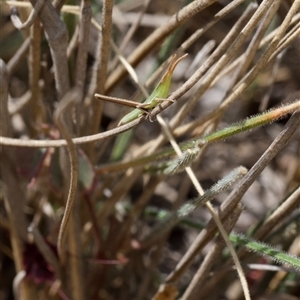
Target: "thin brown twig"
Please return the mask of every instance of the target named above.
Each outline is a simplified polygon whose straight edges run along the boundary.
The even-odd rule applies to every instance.
[[[41,117],[40,94],[39,80],[40,74],[40,66],[41,50],[40,46],[41,40],[41,29],[40,20],[38,19],[33,22],[32,28],[31,26],[30,30],[30,34],[31,42],[29,50],[29,56],[28,60],[29,70],[29,82],[31,94],[30,105],[31,103],[30,116],[30,122],[32,134],[36,133],[34,123],[38,121],[38,117]]]
[[[204,93],[208,88],[213,80],[216,76],[225,67],[252,32],[257,25],[268,10],[270,0],[264,0],[254,13],[252,17],[241,31],[236,31],[234,35],[236,37],[235,41],[231,44],[232,39],[228,44],[222,43],[218,48],[219,54],[218,59],[215,64],[207,75],[202,81],[197,91],[190,101],[185,104],[180,110],[173,118],[170,122],[170,127],[173,128],[177,127],[183,120],[190,111],[191,111],[198,101],[198,100]],[[176,95],[181,92],[177,90]],[[245,11],[245,19],[247,15]],[[221,59],[219,57],[222,53]],[[237,24],[236,27],[237,30]]]
[[[67,146],[70,162],[70,175],[69,184],[70,184],[67,198],[66,203],[65,210],[59,232],[57,245],[59,256],[61,261],[64,265],[65,259],[64,245],[67,226],[74,204],[74,199],[76,195],[77,184],[78,176],[78,166],[76,149],[66,125],[63,119],[66,110],[73,106],[77,102],[78,104],[78,92],[77,88],[72,88],[64,97],[57,108],[54,114],[54,119],[62,135],[66,139]]]
[[[168,35],[189,19],[215,2],[217,0],[196,0],[191,3],[182,9],[170,18],[169,22],[163,26],[157,29],[134,50],[132,54],[128,57],[128,61],[133,67],[137,65],[143,57],[147,54],[156,46]],[[123,66],[120,66],[116,71],[111,74],[107,80],[105,87],[105,90],[108,91],[120,80],[125,73],[125,70]]]
[[[74,201],[74,206],[72,211],[70,215],[70,218],[68,230],[68,248],[71,254],[68,259],[68,268],[70,271],[70,281],[73,287],[71,294],[72,294],[72,299],[77,300],[82,300],[86,299],[84,291],[84,280],[82,264],[81,246],[78,232],[80,232],[80,207],[79,198],[77,197]]]
[[[220,253],[224,247],[224,241],[222,237],[218,236],[214,244],[205,258],[203,262],[195,274],[192,280],[182,296],[181,300],[195,300],[201,298],[201,289],[206,277],[210,271],[212,266],[217,262],[220,256]],[[232,213],[227,219],[223,221],[224,228],[228,233],[232,230],[234,226],[241,214],[243,209],[242,205],[239,203],[232,212]]]
[[[76,66],[75,83],[76,87],[78,87],[80,101],[75,109],[76,111],[76,131],[79,135],[80,129],[80,124],[81,114],[80,112],[83,104],[84,90],[84,86],[86,78],[87,64],[88,51],[89,45],[91,20],[92,16],[92,12],[89,0],[83,0],[81,4],[81,11],[79,19],[79,24],[74,35],[77,43],[78,47],[76,62]]]
[[[264,7],[265,10],[261,9],[257,10],[246,26],[248,29],[246,33],[240,34],[242,25],[249,20],[254,11],[255,7],[256,6],[250,5],[239,21],[222,42],[219,46],[203,65],[178,89],[169,96],[169,99],[178,99],[199,81],[199,80],[210,67],[214,65],[212,71],[205,77],[197,91],[191,99],[186,103],[185,103],[176,116],[173,117],[169,124],[171,129],[176,128],[197,103],[200,97],[208,88],[210,83],[213,79],[230,60],[258,22],[259,21],[258,16],[263,16],[268,7]],[[161,103],[163,104],[153,110],[153,115],[155,115],[162,109],[164,109],[171,104],[166,103]],[[165,136],[162,134],[154,140],[157,145],[161,145],[165,140]],[[237,40],[232,44],[232,43],[235,38]],[[221,59],[219,58],[223,55]],[[144,147],[148,147],[148,145]]]
[[[69,79],[67,59],[66,53],[68,37],[66,26],[60,18],[52,4],[49,0],[45,0],[45,3],[41,10],[39,15],[51,50],[51,55],[52,55],[54,71],[56,87],[58,95],[58,99],[61,99],[70,88]],[[35,6],[37,2],[36,0],[30,0],[31,4]]]
[[[257,231],[255,232],[254,237],[256,239],[261,239],[267,235],[274,227],[277,224],[291,213],[298,204],[299,206],[300,196],[300,186],[298,186],[294,192],[272,213]]]
[[[81,94],[83,94],[83,91],[86,74],[87,62],[88,49],[89,45],[90,29],[90,25],[92,14],[91,8],[89,0],[83,0],[81,4],[81,12],[79,22],[78,45],[78,50],[76,62],[76,80],[75,78],[76,85],[80,91]]]
[[[105,83],[107,79],[107,66],[109,57],[110,47],[111,32],[112,22],[112,16],[113,0],[103,0],[102,23],[101,38],[99,42],[99,48],[97,69],[97,73],[96,80],[97,80],[96,91],[101,94],[104,94],[105,88]],[[98,132],[102,114],[103,104],[100,100],[92,104],[92,111],[93,113],[90,119],[89,124],[90,129],[89,132],[94,133]],[[88,152],[89,152],[89,156],[92,161],[94,160],[94,144],[90,144]],[[92,96],[95,91],[96,90],[92,91]],[[91,96],[90,94],[87,96]]]
[[[138,19],[136,21],[130,28],[123,39],[121,44],[118,49],[121,54],[126,47],[128,43],[132,38],[135,33],[139,27],[142,19],[149,5],[150,1],[151,0],[145,0],[143,4],[142,8],[139,13]],[[116,56],[114,60],[109,64],[109,71],[110,71],[116,68],[118,61],[118,57]]]
[[[27,20],[22,24],[21,20],[20,19],[17,15],[17,13],[16,9],[12,8],[11,11],[11,20],[15,27],[20,30],[23,29],[29,28],[35,21],[38,16],[38,15],[44,4],[45,0],[38,0],[32,10]]]
[[[238,184],[222,204],[219,213],[222,221],[232,210],[237,203],[239,203],[241,199],[246,192],[259,175],[270,162],[287,143],[300,124],[300,112],[295,112],[281,132],[264,153]],[[191,257],[198,253],[199,241],[202,240],[204,233],[201,232],[197,238],[194,243],[195,246],[190,247],[188,251],[177,266],[177,271],[187,267],[191,262]],[[215,227],[215,225],[211,219],[207,226],[207,232],[211,232]],[[172,274],[169,275],[168,280],[173,281],[177,279],[178,275]]]
[[[243,289],[244,295],[246,300],[251,300],[250,293],[247,281],[243,270],[239,260],[231,242],[225,229],[224,228],[222,223],[218,215],[215,211],[209,200],[205,204],[217,226],[229,250],[235,265],[236,265],[238,275]],[[182,152],[179,147],[172,135],[172,134],[164,120],[158,115],[158,120],[164,132],[175,151],[178,156],[182,155]],[[196,176],[191,167],[186,167],[185,170],[190,179],[200,196],[204,195],[204,191],[201,186]],[[247,171],[245,168],[240,168],[238,176],[242,177]]]
[[[228,14],[242,3],[245,0],[235,0],[229,4],[217,13],[214,16],[211,21],[206,24],[195,32],[184,42],[182,44],[175,52],[174,54],[176,54],[180,56],[190,47],[206,32],[214,25]],[[165,68],[169,65],[171,58],[171,57],[168,59],[158,67],[156,71],[152,74],[148,80],[146,81],[145,86],[147,88],[153,84],[157,79]],[[196,79],[195,77],[195,81],[199,81]],[[139,97],[139,95],[136,96]]]
[[[247,175],[243,178],[227,198],[225,202],[221,206],[221,213],[223,216],[230,213],[233,208],[233,205],[241,200],[243,196],[260,174],[270,162],[282,149],[288,142],[295,131],[296,131],[300,124],[300,112],[295,112],[288,122],[285,127],[272,143],[269,147],[255,164],[249,171]],[[264,227],[255,234],[254,233],[254,238],[261,239],[266,235],[271,227],[272,226],[287,215],[289,211],[298,204],[299,198],[296,192],[296,198],[292,196],[288,202],[283,204],[277,213],[277,209],[266,221]],[[213,282],[209,282],[206,287],[202,292],[204,295],[208,295],[209,291],[225,276],[221,273],[214,277]],[[238,255],[241,259],[249,253],[243,248],[238,251]],[[210,222],[209,222],[212,227],[214,225]],[[225,266],[229,266],[229,262]]]
[[[226,106],[233,102],[236,98],[242,94],[242,93],[256,77],[261,70],[266,66],[270,58],[275,51],[277,47],[284,35],[293,17],[297,11],[300,5],[299,0],[296,0],[293,5],[280,27],[278,31],[272,41],[256,64],[254,66],[245,79],[240,82],[234,89],[232,94],[221,104],[220,108],[226,108]],[[275,4],[280,5],[277,1]]]
[[[22,44],[14,55],[9,61],[7,64],[7,69],[10,76],[13,74],[22,60],[23,58],[24,60],[28,52],[30,43],[30,37],[27,37],[25,41]]]
[[[79,25],[77,25],[73,34],[67,48],[67,57],[69,60],[71,56],[74,52],[78,44],[79,29]]]
[[[10,149],[0,148],[0,153],[1,161],[0,170],[2,174],[3,188],[4,203],[8,218],[10,227],[11,243],[14,261],[17,273],[24,273],[23,260],[23,244],[27,239],[27,223],[24,211],[25,203],[24,204],[25,196],[19,184],[19,180],[15,165],[11,155]],[[12,133],[10,123],[11,121],[8,112],[8,94],[9,74],[4,61],[0,58],[0,112],[1,116],[0,121],[0,132],[4,135],[9,135]],[[23,296],[25,300],[29,300],[31,291],[29,286],[25,283],[23,286]]]
[[[192,98],[188,102],[184,104],[180,111],[173,118],[170,122],[170,127],[175,129],[197,103],[200,97],[208,88],[210,83],[213,79],[222,69],[235,53],[255,26],[259,21],[259,16],[263,17],[264,10],[259,10],[258,16],[256,12],[245,27],[248,28],[246,33],[240,34],[242,25],[247,21],[254,12],[255,6],[250,4],[249,6],[240,19],[238,24],[235,24],[235,26],[222,42],[219,46],[203,65],[196,71],[192,77],[183,84],[181,88],[178,89],[169,96],[170,99],[178,99],[199,81],[199,80],[210,67],[214,65],[213,69],[204,79]],[[153,114],[156,115],[160,109],[164,109],[171,104],[165,103],[153,110]],[[157,137],[155,142],[160,145],[165,141],[165,137],[162,133],[159,137]],[[210,114],[208,120],[216,115]],[[232,44],[230,43],[237,37],[236,41]],[[145,148],[149,148],[149,146],[145,144]],[[264,6],[265,11],[268,8]],[[221,59],[219,58],[223,55]]]

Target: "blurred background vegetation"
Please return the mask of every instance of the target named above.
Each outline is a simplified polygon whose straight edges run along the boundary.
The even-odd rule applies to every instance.
[[[93,95],[97,93],[139,101],[144,101],[140,86],[151,92],[167,67],[166,60],[176,52],[189,54],[177,67],[172,78],[171,93],[183,86],[198,70],[202,71],[200,78],[179,100],[159,114],[166,120],[178,142],[205,135],[275,107],[300,100],[300,20],[299,1],[183,1],[133,0],[119,1],[32,1],[1,1],[0,6],[1,112],[1,136],[12,139],[1,143],[0,222],[0,299],[161,299],[245,299],[233,262],[222,238],[208,229],[214,225],[210,211],[204,207],[197,209],[165,232],[162,225],[153,231],[167,212],[175,212],[190,199],[198,198],[198,192],[185,172],[167,176],[158,172],[158,158],[149,156],[169,146],[159,122],[141,121],[124,133],[111,131],[129,110],[124,106],[98,100]],[[249,169],[259,166],[261,158],[262,169],[243,186],[234,186],[239,198],[222,221],[227,230],[245,234],[245,241],[232,234],[230,239],[236,247],[249,287],[251,299],[300,300],[300,269],[283,263],[273,252],[273,248],[300,257],[300,128],[293,131],[284,145],[272,150],[273,157],[265,162],[263,155],[287,127],[300,117],[298,112],[287,125],[290,115],[278,121],[203,147],[191,165],[204,190],[208,190],[228,173],[241,165]],[[279,28],[289,16],[294,17],[263,65],[259,65]],[[88,143],[74,142],[65,147],[67,136],[82,137],[105,132],[109,134]],[[76,184],[74,199],[66,229],[61,226],[70,194],[70,182]],[[217,211],[225,201],[233,201],[233,187],[215,196],[213,204]],[[78,165],[77,180],[72,177],[69,157],[72,146],[76,148],[74,157]],[[128,74],[120,57],[126,59],[136,72],[139,84]],[[268,254],[257,245],[245,247],[250,238],[267,243]],[[131,168],[131,162],[146,156],[143,164]],[[260,68],[252,80],[247,81],[256,65]],[[227,62],[214,70],[226,55],[231,55]],[[237,87],[244,82],[246,87],[236,96]],[[186,48],[182,48],[193,35],[198,35]],[[42,146],[34,145],[36,140],[45,141]],[[147,243],[147,237],[154,234],[155,239]],[[129,162],[124,169],[120,161]],[[231,97],[229,105],[221,105]],[[31,14],[35,5],[37,14]]]

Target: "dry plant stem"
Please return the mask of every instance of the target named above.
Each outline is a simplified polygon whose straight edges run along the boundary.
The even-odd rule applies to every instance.
[[[221,205],[221,217],[222,219],[228,215],[241,199],[244,194],[263,170],[278,153],[288,142],[290,138],[300,125],[300,112],[295,112],[286,125],[283,131],[281,132],[268,149],[257,162],[240,182],[227,198],[225,202]],[[177,267],[177,272],[180,274],[179,270],[185,267],[191,263],[190,258],[194,256],[198,251],[197,247],[199,247],[198,242],[203,239],[198,238],[195,242],[195,246],[191,247],[188,252]],[[173,281],[178,278],[178,274],[173,273],[169,276],[168,280]],[[212,219],[207,226],[207,230],[212,231],[214,226]]]
[[[267,90],[262,100],[261,101],[259,108],[259,112],[261,112],[267,109],[272,92],[274,88],[275,82],[275,78],[278,73],[280,65],[282,61],[283,56],[285,55],[286,51],[284,51],[278,55],[273,63],[271,74],[269,78],[268,79],[267,86]]]
[[[136,66],[140,62],[142,58],[146,55],[156,46],[168,35],[185,22],[198,13],[203,10],[210,5],[217,1],[215,0],[196,0],[191,3],[182,9],[177,13],[171,17],[168,23],[161,27],[157,29],[134,50],[132,54],[128,57],[128,61],[132,66]],[[111,74],[108,79],[105,86],[105,90],[108,91],[123,77],[126,71],[124,67],[120,66],[116,71]]]
[[[231,46],[231,53],[227,53],[228,49],[235,39],[238,39],[243,26],[245,26],[245,24],[251,17],[257,5],[249,5],[246,10],[238,21],[230,31],[222,42],[214,52],[203,65],[199,68],[192,77],[183,84],[183,86],[173,93],[171,95],[169,98],[174,100],[179,98],[198,82],[200,78],[204,75],[207,70],[215,64],[214,70],[203,81],[200,87],[193,97],[185,104],[177,114],[170,122],[170,127],[175,128],[179,125],[190,111],[191,111],[198,101],[200,97],[208,88],[210,83],[213,79],[222,69],[228,62],[239,48],[250,33],[251,31],[242,38],[239,43],[235,48]],[[157,145],[161,145],[165,139],[164,135],[160,135],[156,140]],[[170,104],[164,104],[164,102],[161,106],[153,110],[153,115],[157,114],[160,108],[165,108]],[[227,59],[224,60],[222,64],[220,64],[220,58],[223,53],[223,58],[228,55]],[[253,25],[252,23],[251,29],[258,21]],[[148,148],[148,144],[144,146]],[[254,16],[249,22],[250,23]],[[263,11],[261,14],[265,13]]]
[[[48,40],[53,61],[54,72],[55,78],[55,82],[59,100],[63,97],[70,87],[69,80],[68,68],[66,52],[67,47],[68,37],[66,26],[60,18],[55,9],[49,0],[45,0],[45,3],[41,10],[39,15],[46,35],[47,40]],[[32,6],[35,6],[37,2],[36,0],[30,0]]]
[[[179,48],[175,53],[179,56],[180,56],[191,46],[209,29],[215,24],[229,13],[235,8],[239,6],[240,4],[244,2],[244,0],[235,0],[229,4],[224,8],[217,13],[210,22],[206,24],[203,28],[199,29],[188,38]],[[171,58],[171,57],[163,63],[151,76],[146,82],[144,86],[148,87],[153,84],[158,77],[165,68],[169,65]]]
[[[212,19],[212,20],[205,24],[204,27],[199,29],[194,33],[179,47],[179,51],[185,51],[193,44],[206,32],[214,25],[220,20],[227,15],[242,3],[245,1],[243,0],[236,0],[231,2],[216,14],[215,15]],[[257,6],[257,4],[253,4],[249,5],[250,9],[255,9]]]
[[[300,0],[296,0],[293,5],[288,14],[284,20],[277,33],[268,47],[262,56],[249,73],[244,80],[240,83],[235,88],[233,92],[222,104],[220,108],[224,109],[231,103],[240,96],[249,85],[256,77],[261,70],[266,66],[271,56],[274,52],[288,27],[292,19],[292,18],[299,8],[300,4]]]
[[[295,112],[288,122],[285,127],[261,157],[249,171],[244,178],[240,181],[236,187],[230,194],[227,198],[225,202],[221,206],[221,213],[222,219],[227,216],[237,203],[241,200],[243,196],[249,188],[259,175],[270,162],[282,149],[288,142],[295,131],[299,128],[300,124],[300,112]],[[189,264],[188,257],[183,260],[180,267],[181,269],[184,264]],[[211,229],[214,225],[211,220],[208,225]],[[196,252],[196,249],[191,249],[191,251]],[[242,248],[241,253],[245,254]],[[295,199],[297,204],[298,198]],[[272,221],[268,226],[272,225]]]
[[[0,145],[11,146],[27,147],[40,148],[59,147],[66,146],[67,144],[66,140],[26,140],[14,139],[1,136],[0,139]],[[108,137],[113,136],[126,131],[134,127],[140,123],[144,120],[144,115],[142,117],[131,122],[115,128],[111,130],[105,132],[73,139],[72,140],[74,144],[81,144],[99,141]]]
[[[79,32],[79,25],[77,25],[73,34],[67,48],[67,56],[68,60],[69,60],[71,56],[74,52],[78,44]]]
[[[201,290],[203,287],[204,282],[213,265],[220,259],[220,254],[224,246],[224,241],[222,237],[218,236],[213,246],[208,253],[205,258],[201,265],[197,271],[188,287],[181,298],[181,300],[196,300],[201,299]],[[225,229],[227,233],[230,233],[241,214],[243,209],[241,204],[238,204],[236,208],[233,211],[229,218],[225,220],[223,224]]]
[[[278,54],[292,44],[292,43],[299,35],[299,31],[294,34],[287,33],[284,37],[280,43],[280,44],[273,54],[271,56],[268,61],[268,63],[274,59]],[[211,81],[210,87],[214,86],[220,79],[230,72],[231,72],[241,63],[245,56],[245,54],[242,54],[241,56],[237,58],[234,62],[229,65],[216,76],[212,82]],[[259,49],[263,48],[276,34],[278,31],[278,29],[275,29],[262,40],[259,46]],[[292,23],[294,24],[298,24],[299,20],[300,20],[300,14],[298,14],[299,16],[295,16],[293,19]],[[204,120],[200,120],[196,122],[202,125],[203,121]],[[290,39],[286,38],[291,35]]]
[[[210,58],[187,82],[180,88],[169,97],[173,100],[176,100],[192,87],[192,86],[196,84],[203,75],[220,57],[222,53],[226,52],[229,46],[239,33],[242,27],[249,19],[253,13],[255,6],[251,4],[238,22],[231,31],[226,37],[218,48],[213,54]],[[153,115],[156,115],[160,110],[165,108],[171,104],[166,103],[161,105],[153,110]],[[162,135],[156,139],[157,146],[156,147],[162,143],[164,139]],[[192,99],[198,100],[198,95]]]
[[[12,75],[15,71],[22,59],[25,59],[26,56],[29,48],[30,42],[30,37],[28,37],[23,43],[16,53],[14,55],[9,61],[7,64],[7,68],[9,75]]]
[[[69,178],[70,185],[64,214],[59,232],[57,245],[59,256],[61,260],[62,264],[64,264],[65,260],[64,244],[68,221],[73,208],[77,185],[78,177],[78,168],[77,155],[75,146],[72,141],[70,134],[63,119],[65,111],[75,104],[75,102],[78,102],[78,91],[75,87],[66,94],[57,108],[54,114],[54,119],[63,137],[66,139],[68,152],[70,161],[70,180]]]
[[[99,45],[100,47],[98,56],[97,77],[97,84],[96,91],[101,94],[104,94],[105,88],[104,88],[107,77],[107,66],[109,57],[110,45],[111,30],[112,22],[112,16],[113,0],[103,0],[102,24],[101,39]],[[92,109],[93,113],[89,123],[90,131],[93,134],[98,132],[102,114],[103,104],[101,101],[96,101],[92,103],[93,108]],[[94,144],[90,144],[88,150],[91,161],[95,160],[94,159]],[[94,90],[92,94],[94,94]]]
[[[0,170],[2,175],[3,185],[3,193],[5,209],[8,215],[10,236],[16,273],[23,272],[22,252],[23,248],[23,242],[27,240],[27,224],[24,212],[25,202],[25,196],[19,185],[18,175],[16,171],[16,168],[10,156],[10,149],[6,149],[1,147],[0,150],[1,163]],[[8,71],[4,62],[0,58],[0,116],[1,114],[0,123],[0,132],[4,135],[11,135],[10,120],[7,106],[8,104],[8,90],[9,78]],[[22,290],[24,300],[30,300],[30,287],[25,283]]]
[[[275,2],[270,8],[266,15],[262,20],[248,47],[244,56],[244,58],[240,65],[238,69],[238,74],[237,78],[240,79],[244,75],[251,64],[253,60],[261,41],[263,38],[268,28],[274,17],[279,6],[281,1],[275,1]]]
[[[79,90],[82,96],[86,74],[87,59],[89,43],[90,31],[90,25],[92,13],[89,0],[82,0],[81,6],[81,10],[79,27],[78,46],[78,50],[76,62],[76,86]]]
[[[269,7],[271,0],[264,0],[261,4],[257,9],[252,17],[248,22],[245,27],[241,30],[237,27],[236,29],[235,36],[237,36],[233,43],[231,43],[231,39],[228,44],[221,44],[216,51],[220,51],[220,54],[223,53],[223,55],[219,60],[219,55],[217,61],[205,78],[202,81],[197,91],[192,99],[183,106],[174,118],[170,121],[170,127],[173,128],[177,127],[187,115],[194,107],[200,98],[209,87],[211,82],[213,81],[217,74],[221,72],[222,70],[229,62],[252,32],[257,25],[261,19],[266,13]],[[176,94],[180,92],[177,90]],[[246,15],[246,11],[244,14]]]
[[[292,42],[297,41],[300,35],[300,24],[298,24],[291,33],[292,34],[287,34],[283,40],[283,41],[279,46],[274,52],[270,58],[269,61],[271,61],[274,59],[284,50],[290,45],[296,44]]]
[[[20,30],[22,29],[29,28],[35,21],[40,11],[44,4],[44,1],[46,0],[38,0],[32,10],[26,22],[22,23],[18,16],[13,13],[11,15],[11,20],[15,27]]]
[[[237,270],[243,289],[245,299],[249,300],[251,299],[249,290],[247,282],[241,265],[227,233],[223,226],[219,217],[217,213],[215,212],[213,207],[209,201],[205,205],[211,214],[224,240],[231,254],[233,260],[236,266]],[[171,144],[178,156],[182,156],[182,152],[178,145],[174,139],[167,125],[162,118],[158,115],[158,120],[163,130]],[[186,172],[191,180],[193,184],[200,196],[204,194],[204,192],[200,184],[191,168],[185,168]]]
[[[0,134],[3,136],[10,136],[12,132],[9,114],[8,109],[8,97],[9,77],[9,73],[4,61],[0,58],[0,111],[0,116],[1,114],[0,123]],[[4,149],[0,148],[1,152]]]
[[[80,216],[79,218],[80,207],[79,198],[74,199],[74,207],[72,212],[71,212],[69,225],[68,228],[68,249],[71,255],[68,258],[68,268],[70,271],[69,275],[71,280],[72,290],[71,295],[72,293],[72,299],[77,300],[82,300],[86,299],[83,284],[84,282],[82,270],[82,253],[79,238],[80,240],[80,234],[78,234],[80,231]]]
[[[38,118],[41,112],[41,108],[39,103],[40,95],[39,79],[40,73],[40,64],[41,52],[40,48],[41,36],[41,30],[40,21],[38,18],[33,24],[33,25],[30,29],[30,34],[31,42],[29,50],[29,57],[28,61],[29,71],[29,82],[31,94],[30,102],[31,106],[30,112],[31,128],[32,133],[35,133],[34,127],[34,123],[38,121]]]
[[[237,79],[241,78],[244,74],[253,60],[255,54],[259,45],[259,44],[271,22],[273,19],[280,4],[281,0],[279,0],[271,6],[267,14],[262,20],[247,49],[245,55],[244,53],[244,58],[240,64],[235,70],[230,83],[228,84],[226,96],[228,97],[230,94],[234,85],[236,84]],[[216,108],[214,115],[214,112],[210,114],[214,118],[213,123],[214,121],[215,125],[223,114],[225,110],[220,109]],[[234,100],[237,101],[236,97]],[[208,115],[205,116],[208,117]]]
[[[177,129],[177,133],[178,135],[178,131],[183,131],[183,133],[187,131],[204,123],[214,117],[221,114],[233,101],[235,101],[240,94],[236,95],[233,92],[233,94],[227,97],[227,98],[220,106],[204,117],[200,119],[190,126],[186,125],[183,130],[179,128]],[[233,62],[227,69],[228,71],[221,72],[221,73],[218,77],[218,74],[210,85],[210,87],[214,85],[217,81],[229,71],[235,64]],[[261,68],[261,69],[275,57],[279,52],[277,49],[268,60]],[[259,48],[260,48],[264,45],[266,40],[261,42]],[[236,62],[240,61],[241,58],[244,58],[245,55],[243,55],[237,59]],[[274,14],[274,8],[276,8],[276,5],[272,5],[271,8]],[[287,46],[286,44],[281,50],[285,49]],[[293,35],[292,38],[296,38],[297,35]],[[272,32],[268,37],[273,35]],[[289,43],[293,42],[289,39]],[[270,18],[270,13],[269,16]]]
[[[274,211],[254,234],[254,238],[257,239],[261,239],[271,232],[277,224],[286,217],[299,205],[300,201],[300,186],[298,186],[296,190]]]
[[[58,13],[60,13],[61,10],[63,6],[66,1],[67,0],[54,0],[53,3],[53,5]]]
[[[0,148],[0,152],[2,160],[1,167],[2,179],[4,183],[4,196],[6,208],[9,216],[11,226],[12,234],[17,241],[17,243],[21,243],[21,240],[26,241],[27,239],[27,224],[24,213],[24,200],[25,198],[18,182],[18,177],[11,155],[10,149]],[[3,135],[7,135],[11,134],[10,120],[7,107],[8,99],[8,89],[9,79],[7,70],[4,62],[0,58],[0,111],[1,115],[0,122],[0,130]],[[20,262],[21,257],[17,258],[17,262]],[[21,268],[21,263],[17,265]]]
[[[80,125],[81,114],[80,112],[82,109],[84,90],[84,85],[86,77],[87,61],[89,43],[90,33],[90,25],[92,14],[89,0],[82,0],[81,5],[81,10],[79,20],[79,24],[76,28],[76,33],[75,31],[74,36],[78,37],[76,39],[76,43],[78,46],[78,50],[76,60],[76,65],[75,84],[78,89],[80,102],[78,104],[75,108],[76,112],[76,133],[79,135],[81,124]],[[72,38],[74,46],[75,44],[75,39]],[[68,48],[69,52],[72,50]]]
[[[123,39],[121,44],[119,47],[119,51],[121,54],[126,47],[128,43],[132,38],[135,33],[139,27],[142,19],[148,7],[151,0],[145,0],[142,8],[140,12],[139,11],[139,16],[137,20],[130,28]],[[114,57],[116,58],[110,63],[109,67],[109,71],[110,71],[116,68],[118,61],[118,57]]]
[[[217,108],[203,117],[195,121],[177,128],[175,130],[173,135],[177,136],[187,133],[185,132],[189,132],[193,129],[196,128],[215,117],[219,115],[231,104],[226,101],[225,102],[221,104],[221,106]],[[292,43],[300,34],[300,27],[299,30],[295,32],[290,37],[286,42],[277,48],[277,49],[272,55],[268,61],[268,63],[272,62],[273,58],[274,59]],[[241,56],[223,72],[218,76],[216,78],[211,84],[210,87],[212,86],[231,69],[234,65],[238,65],[235,63],[240,61],[240,59],[244,56]],[[263,43],[262,42],[261,47]]]
[[[65,140],[24,140],[9,138],[1,136],[0,139],[0,145],[8,146],[25,147],[42,148],[57,147],[61,147],[67,144]],[[106,138],[120,133],[130,129],[136,125],[142,122],[143,117],[129,123],[105,132],[90,136],[78,138],[75,138],[72,140],[74,144],[82,144],[102,140]],[[274,120],[271,115],[276,112],[275,116],[283,117],[285,115],[295,111],[299,108],[300,101],[297,101],[276,110],[270,111],[268,122]],[[146,163],[150,161],[147,157],[143,159],[136,159],[134,165],[128,165],[128,162],[120,163],[123,167],[138,166]],[[121,168],[117,165],[117,169],[111,167],[110,170],[118,170]],[[234,129],[234,134],[241,132],[240,130],[236,131]],[[154,158],[161,157],[157,153]],[[218,140],[214,138],[211,142]],[[289,97],[289,100],[293,99]],[[169,153],[170,156],[173,153]],[[130,161],[129,164],[133,164]]]

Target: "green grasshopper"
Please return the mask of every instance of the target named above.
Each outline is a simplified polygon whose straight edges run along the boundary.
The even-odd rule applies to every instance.
[[[172,100],[166,99],[169,93],[171,78],[175,68],[181,60],[185,58],[188,55],[186,54],[182,56],[177,59],[177,55],[174,54],[167,70],[164,74],[156,87],[148,98],[142,103],[138,103],[134,101],[119,98],[111,97],[99,94],[95,94],[94,96],[99,99],[112,102],[121,104],[135,108],[135,109],[123,117],[119,122],[118,126],[128,123],[138,118],[144,114],[151,120],[151,113],[152,109],[156,107],[160,103],[164,101],[168,101],[175,102]]]

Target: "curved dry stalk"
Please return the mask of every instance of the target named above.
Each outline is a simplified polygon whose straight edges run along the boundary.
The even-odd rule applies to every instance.
[[[66,146],[67,142],[64,140],[23,140],[17,139],[0,136],[0,145],[7,146],[27,147],[36,148],[42,148],[59,147]],[[142,117],[131,122],[99,134],[77,138],[73,138],[72,140],[74,144],[81,144],[98,141],[106,138],[126,131],[138,124],[141,123],[145,116]],[[274,119],[277,114],[279,116],[275,118],[276,119],[295,111],[299,109],[299,101],[297,101],[278,109],[271,110],[269,114],[268,122]],[[124,163],[124,167],[129,167],[131,166]],[[132,165],[134,166],[142,164],[143,162]],[[242,132],[238,129],[235,133]],[[276,112],[274,116],[271,115]],[[121,162],[119,166],[123,165]],[[115,170],[112,167],[111,170]],[[237,128],[233,129],[236,130]],[[224,136],[221,137],[224,138]]]
[[[57,108],[54,114],[54,119],[62,135],[66,140],[70,163],[70,185],[67,198],[65,210],[59,232],[57,245],[59,256],[64,265],[65,259],[64,246],[65,238],[67,230],[67,226],[74,204],[74,200],[76,193],[78,177],[78,166],[76,149],[66,125],[63,119],[65,111],[71,107],[77,102],[79,101],[78,97],[79,93],[77,88],[72,88],[64,97]]]
[[[66,146],[67,144],[66,140],[33,140],[35,139],[27,140],[23,140],[10,138],[2,136],[0,138],[0,145],[6,146],[29,147],[36,148],[40,148],[59,147]],[[99,141],[126,131],[141,123],[145,118],[145,116],[141,116],[140,118],[128,123],[112,129],[105,132],[87,136],[77,138],[73,138],[72,140],[74,144],[82,144]]]
[[[11,10],[11,20],[15,27],[20,30],[28,28],[33,24],[37,17],[44,4],[45,0],[38,0],[30,13],[30,14],[27,20],[22,24],[21,20],[20,19],[17,15],[17,11],[14,9]]]

